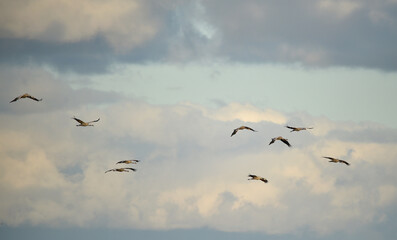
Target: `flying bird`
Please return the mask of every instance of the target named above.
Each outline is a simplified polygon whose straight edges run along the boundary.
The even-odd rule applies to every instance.
[[[234,129],[233,133],[232,131],[231,137],[236,134],[239,130],[244,130],[245,129],[250,130],[254,132],[258,132],[257,131],[249,127],[245,126],[241,126],[241,127]]]
[[[343,163],[347,165],[351,165],[349,163],[343,160],[334,158],[332,157],[324,157],[322,158],[330,159],[329,163],[330,162],[339,163],[337,162],[342,163]]]
[[[270,141],[269,145],[273,144],[276,140],[279,140],[286,144],[288,147],[291,147],[290,143],[287,141],[289,140],[284,138],[280,136],[278,137],[272,138],[271,143]]]
[[[268,181],[268,180],[262,177],[255,175],[254,175],[251,174],[247,176],[252,178],[247,180],[259,180],[264,182],[265,183],[269,182]]]
[[[96,120],[88,122],[85,122],[75,117],[71,118],[73,119],[80,123],[81,124],[75,125],[78,126],[84,126],[82,127],[91,126],[95,126],[90,123],[97,122],[101,119],[99,118]]]
[[[304,130],[313,129],[312,127],[308,128],[310,127],[293,127],[286,125],[288,126],[284,126],[287,128],[292,129],[291,132],[298,131],[296,132]]]
[[[141,161],[139,160],[123,160],[116,163],[117,164],[123,163],[126,164],[135,164]]]
[[[130,172],[130,170],[135,171],[137,170],[133,168],[116,168],[114,169],[110,169],[104,172],[106,173],[111,171],[122,172]]]
[[[9,102],[11,103],[16,101],[22,98],[29,98],[36,101],[42,101],[42,99],[38,99],[32,96],[27,93],[24,94],[17,97],[11,101]]]

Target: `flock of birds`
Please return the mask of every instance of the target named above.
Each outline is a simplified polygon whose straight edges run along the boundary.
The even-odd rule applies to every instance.
[[[137,170],[134,168],[113,168],[115,169],[110,169],[104,172],[106,173],[111,171],[122,172],[128,172],[132,171],[134,172]],[[134,159],[132,160],[123,160],[116,163],[117,164],[123,163],[126,164],[136,164],[141,161],[139,160]]]
[[[101,119],[99,118],[95,120],[86,122],[82,120],[75,117],[75,116],[71,118],[73,119],[79,123],[79,124],[75,126],[81,127],[93,126],[95,125],[91,124],[97,122]],[[38,99],[34,97],[27,93],[24,94],[19,96],[15,98],[11,101],[9,102],[12,103],[17,101],[20,99],[29,98],[33,100],[38,102],[44,100],[41,98],[42,99]],[[115,168],[105,171],[105,173],[113,171],[116,172],[134,172],[138,169],[126,167],[121,167],[123,168]],[[116,163],[117,164],[136,164],[141,161],[139,160],[134,159],[132,160],[123,160]]]
[[[94,123],[100,121],[100,118],[95,120],[86,122],[82,120],[75,117],[71,117],[80,124],[76,125],[77,126],[85,127],[90,126],[95,126],[91,123]],[[105,171],[105,173],[114,171],[115,172],[135,172],[137,169],[129,167],[123,167],[121,168],[115,168]],[[16,102],[20,99],[29,98],[33,100],[38,102],[44,99],[39,99],[32,96],[27,93],[19,96],[13,99],[10,103]],[[270,145],[278,140],[286,144],[289,148],[292,145],[287,141],[289,140],[280,136],[277,137],[271,138]],[[311,127],[293,127],[288,125],[284,127],[291,129],[290,133],[291,132],[297,132],[305,130],[314,129]],[[329,159],[329,162],[336,163],[342,163],[347,165],[351,165],[344,160],[338,159],[333,157],[323,156],[323,158]],[[241,127],[234,129],[231,135],[231,137],[235,135],[238,131],[243,130],[249,130],[253,132],[258,132],[250,127],[245,126],[241,126]],[[252,174],[247,175],[251,178],[247,180],[258,180],[267,183],[268,181],[266,178]],[[135,159],[131,160],[123,160],[116,163],[117,164],[136,164],[141,161]]]
[[[274,142],[278,140],[282,142],[288,146],[289,147],[291,147],[291,145],[286,138],[282,137],[283,136],[279,136],[277,137],[271,138],[269,145],[273,144]],[[291,132],[297,132],[305,130],[314,129],[311,127],[296,127],[288,126],[288,125],[284,127],[291,129],[290,133]],[[333,157],[323,156],[323,158],[329,159],[329,162],[338,163],[343,163],[347,165],[351,165],[349,163],[344,160],[338,159]],[[231,137],[235,135],[238,131],[243,130],[249,130],[253,132],[257,132],[257,131],[249,127],[245,126],[241,126],[238,128],[234,129],[231,135]],[[266,178],[252,174],[247,175],[251,178],[247,180],[258,180],[267,183],[268,181]]]

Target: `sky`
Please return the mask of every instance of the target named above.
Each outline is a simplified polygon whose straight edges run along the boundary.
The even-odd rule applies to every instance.
[[[0,4],[0,195],[0,239],[188,239],[323,239],[394,239],[397,234],[397,115],[394,104],[397,100],[397,0],[302,0],[292,1],[218,0],[214,1],[146,0],[63,0],[55,2],[46,0],[2,0]],[[100,118],[92,127],[78,127],[72,116],[88,122]],[[38,102],[28,99],[11,100],[25,92],[43,100]],[[117,167],[134,167],[136,172],[104,172]],[[292,148],[278,141],[269,146],[272,137],[286,137]],[[265,177],[269,182],[248,181],[249,173]],[[351,164],[330,163],[324,156],[340,158]],[[305,131],[291,132],[286,125],[313,128]],[[257,131],[242,130],[231,137],[233,129],[245,125]],[[140,159],[136,165],[115,164],[126,159]]]

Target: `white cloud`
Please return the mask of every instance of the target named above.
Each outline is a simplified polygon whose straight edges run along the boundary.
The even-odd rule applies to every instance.
[[[331,13],[330,16],[336,17],[340,19],[347,17],[357,10],[361,7],[361,5],[359,1],[344,1],[346,0],[338,1],[322,0],[317,3],[317,6],[319,10]]]
[[[188,103],[185,105],[200,109],[204,115],[212,119],[220,121],[230,121],[239,120],[245,122],[249,122],[256,123],[264,121],[278,124],[282,124],[286,123],[286,119],[285,115],[279,112],[269,109],[263,110],[249,104],[232,103],[220,108],[215,110],[211,110],[203,107],[198,106],[194,106]]]
[[[53,2],[48,0],[40,0],[36,1],[27,0],[23,1],[3,1],[1,5],[0,26],[2,37],[35,39],[40,41],[71,42],[76,42],[84,40],[88,40],[99,35],[103,35],[116,50],[127,50],[139,45],[145,41],[151,39],[156,34],[161,23],[153,12],[151,12],[150,5],[145,1],[136,0],[132,1],[123,0],[109,1],[82,1],[70,0]]]
[[[67,110],[88,118],[100,115],[101,119],[95,127],[83,128],[76,127],[70,116],[59,111],[32,113],[0,112],[0,159],[0,190],[2,194],[0,205],[0,221],[8,225],[41,224],[53,226],[65,226],[157,229],[209,227],[227,231],[260,231],[268,233],[294,233],[305,227],[322,234],[338,231],[348,231],[350,222],[356,222],[355,227],[362,228],[376,221],[388,221],[386,208],[393,207],[397,202],[395,170],[397,153],[395,142],[379,143],[372,141],[346,141],[335,136],[328,140],[328,133],[335,128],[347,133],[350,129],[371,128],[372,125],[338,122],[323,118],[305,117],[319,130],[323,127],[330,129],[321,134],[313,134],[309,132],[290,133],[283,125],[290,120],[290,115],[273,110],[259,109],[249,105],[234,103],[218,109],[209,109],[200,105],[182,104],[166,106],[153,105],[133,100],[123,99],[114,104],[103,106],[77,107]],[[116,167],[116,161],[129,158],[138,158],[143,161],[134,166],[139,171],[131,173],[104,173],[107,169]],[[234,124],[252,122],[259,131],[255,133],[247,132],[230,137]],[[294,146],[289,148],[282,144],[268,145],[268,138],[277,132],[288,137]],[[331,154],[351,162],[351,166],[330,163],[321,156]],[[256,174],[268,178],[268,183],[247,180],[247,174]],[[76,89],[66,88],[65,96],[80,96]]]

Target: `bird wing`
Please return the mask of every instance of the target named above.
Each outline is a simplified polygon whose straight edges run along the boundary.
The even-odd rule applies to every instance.
[[[28,95],[27,97],[33,100],[37,101],[41,101],[43,99],[38,99],[32,96]]]
[[[85,122],[75,117],[71,118],[73,119],[80,123],[81,124],[85,124]]]
[[[132,168],[123,168],[126,169],[130,169],[128,170],[136,171],[136,169]]]
[[[19,98],[20,100],[20,96],[15,98],[11,101],[9,102],[11,103],[17,101]]]
[[[263,178],[259,179],[265,183],[269,182],[268,181],[267,179]]]
[[[250,175],[247,176],[253,178],[258,177],[255,175],[250,174]]]
[[[127,161],[124,160],[122,161],[120,161],[115,164],[125,163]]]
[[[20,99],[24,96],[25,96],[29,95],[26,93],[24,94],[23,94],[15,98],[11,101],[9,102],[11,103],[16,101]]]
[[[334,160],[335,159],[331,157],[327,157],[323,156],[323,158],[330,159],[330,160]]]
[[[101,119],[99,118],[96,120],[94,120],[87,123],[90,123],[97,122]]]
[[[297,128],[289,126],[288,125],[284,127],[295,130]]]
[[[231,137],[237,133],[239,129],[237,128],[236,130],[235,128],[231,135]]]
[[[110,169],[106,171],[104,172],[106,173],[111,171],[115,171],[115,169]]]
[[[273,137],[271,141],[269,144],[270,145],[274,143],[275,141],[275,139]]]
[[[245,129],[250,130],[255,132],[257,131],[251,128],[246,126],[244,126],[242,127]]]
[[[341,162],[347,165],[351,165],[349,163],[343,160],[338,160]]]
[[[291,146],[287,139],[279,139],[289,147],[291,147]]]

